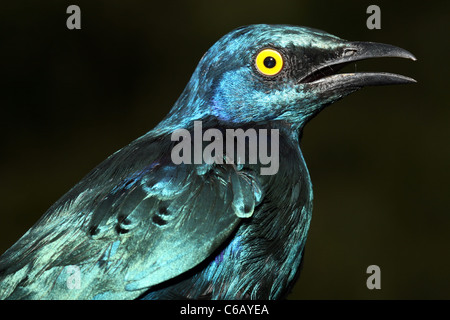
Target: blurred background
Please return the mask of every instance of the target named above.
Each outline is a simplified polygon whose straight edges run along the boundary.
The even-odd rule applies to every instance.
[[[304,132],[302,148],[314,185],[314,209],[302,274],[288,299],[450,299],[450,207],[449,203],[450,159],[450,108],[448,100],[450,6],[448,1],[218,1],[152,2],[146,1],[48,1],[8,1],[2,3],[0,13],[0,217],[1,221],[0,248],[1,254],[23,235],[52,204],[106,157],[153,128],[169,110],[185,86],[203,53],[222,36],[238,26],[259,23],[279,23],[315,27],[349,40],[372,41],[394,44],[412,52],[419,59],[415,63],[401,59],[383,59],[358,63],[358,71],[385,71],[403,74],[419,80],[417,85],[366,88],[329,107],[308,124]],[[381,30],[370,30],[366,28],[367,6],[377,4],[381,10]],[[81,8],[81,30],[68,30],[66,8],[74,3]],[[381,268],[381,290],[368,290],[366,268],[374,264]]]

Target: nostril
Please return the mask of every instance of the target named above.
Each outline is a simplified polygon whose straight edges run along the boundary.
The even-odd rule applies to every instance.
[[[357,49],[355,48],[346,48],[345,50],[344,48],[343,56],[345,57],[349,57],[354,55],[357,51]]]

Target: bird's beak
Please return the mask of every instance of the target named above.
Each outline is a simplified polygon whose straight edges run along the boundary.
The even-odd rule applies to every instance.
[[[366,72],[344,73],[336,73],[342,68],[350,63],[366,59],[386,57],[394,57],[410,59],[414,61],[416,60],[413,54],[401,48],[386,44],[367,42],[347,42],[333,59],[321,63],[308,74],[301,79],[298,83],[306,83],[323,86],[330,90],[348,90],[352,91],[365,86],[372,86],[383,85],[415,83],[417,80],[405,76],[383,72]]]

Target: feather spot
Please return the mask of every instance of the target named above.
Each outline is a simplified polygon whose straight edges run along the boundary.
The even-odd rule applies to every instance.
[[[124,234],[129,232],[129,230],[122,227],[121,224],[117,224],[115,227],[116,232],[119,234]]]
[[[157,225],[162,226],[167,224],[167,221],[163,219],[159,216],[158,215],[154,215],[152,218],[153,223],[155,223]]]
[[[159,209],[159,214],[165,216],[170,214],[167,207],[163,206],[162,205]]]
[[[20,281],[17,286],[17,287],[24,286],[28,280],[29,279],[27,275],[21,280]]]
[[[92,226],[91,226],[88,231],[88,232],[90,236],[94,236],[98,234],[99,233],[99,229],[98,226],[94,226],[96,225]]]

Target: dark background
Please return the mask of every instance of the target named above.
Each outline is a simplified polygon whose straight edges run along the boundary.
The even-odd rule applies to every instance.
[[[309,123],[304,132],[302,147],[314,185],[314,212],[306,250],[303,271],[290,299],[450,299],[450,278],[449,233],[450,221],[449,190],[450,170],[448,81],[449,71],[449,1],[437,1],[220,1],[153,2],[147,1],[48,1],[3,1],[0,11],[0,216],[1,220],[0,253],[8,248],[61,196],[106,157],[154,127],[170,109],[189,79],[203,53],[222,36],[238,26],[256,23],[280,23],[315,27],[349,40],[373,41],[393,44],[411,51],[419,59],[416,63],[398,58],[358,63],[358,71],[391,71],[418,79],[417,85],[366,88],[331,106]],[[373,3],[381,7],[381,30],[368,30],[366,8]],[[66,9],[72,3],[81,7],[81,30],[68,30]],[[373,264],[381,267],[381,290],[368,290],[366,268]]]

